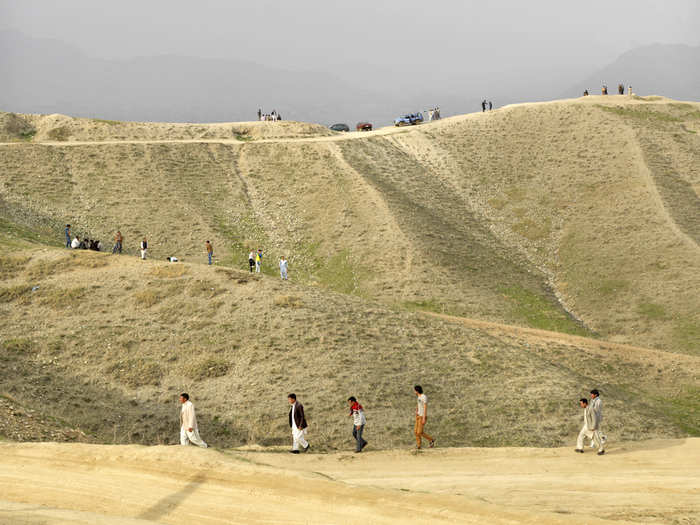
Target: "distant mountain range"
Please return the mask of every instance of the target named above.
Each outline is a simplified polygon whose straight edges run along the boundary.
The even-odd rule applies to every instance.
[[[117,120],[203,122],[255,120],[258,107],[267,113],[275,109],[286,119],[316,122],[328,125],[337,122],[353,123],[366,120],[384,126],[399,114],[426,110],[430,105],[441,104],[443,115],[476,111],[485,93],[498,106],[508,103],[577,96],[586,88],[597,93],[602,80],[612,88],[619,81],[631,83],[640,94],[661,94],[680,99],[700,100],[700,47],[661,45],[648,46],[630,51],[608,66],[579,82],[569,73],[550,71],[531,73],[505,71],[497,75],[466,71],[452,81],[431,78],[427,72],[418,80],[391,72],[381,75],[355,67],[347,75],[308,71],[291,71],[233,59],[211,59],[170,55],[118,60],[108,60],[89,57],[78,49],[55,40],[33,39],[13,31],[0,32],[0,110],[30,113],[56,113]],[[555,85],[572,85],[564,94]]]

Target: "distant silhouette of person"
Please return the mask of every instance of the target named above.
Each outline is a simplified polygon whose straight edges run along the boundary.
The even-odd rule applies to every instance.
[[[493,106],[491,101],[488,102],[488,107],[489,111],[491,111]]]
[[[620,95],[624,95],[624,93],[625,89],[623,84],[619,84],[618,87],[618,94]]]
[[[583,96],[589,96],[589,93],[587,89],[585,90],[584,91]]]
[[[608,95],[608,90],[607,85],[604,84],[602,87],[602,95]]]
[[[258,120],[259,122],[262,118],[262,111],[260,107],[257,112]]]
[[[482,108],[482,112],[485,112],[486,110],[486,100],[483,100],[481,104]]]

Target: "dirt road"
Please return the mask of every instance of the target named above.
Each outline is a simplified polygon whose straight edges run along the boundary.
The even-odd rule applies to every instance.
[[[110,446],[48,443],[0,444],[0,524],[77,524],[196,523],[201,524],[248,523],[350,524],[355,523],[586,523],[627,522],[696,523],[700,516],[700,439],[633,442],[612,447],[606,456],[573,454],[572,448],[554,449],[503,448],[499,449],[435,449],[417,453],[410,451],[292,455],[277,452],[221,451],[179,447]]]

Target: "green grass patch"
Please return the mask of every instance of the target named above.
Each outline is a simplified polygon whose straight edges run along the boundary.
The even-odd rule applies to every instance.
[[[360,288],[361,276],[362,272],[352,259],[349,250],[343,250],[329,258],[321,268],[314,275],[319,282],[330,289],[337,292],[348,294],[359,294]]]
[[[34,343],[30,340],[26,338],[12,338],[14,339],[9,339],[2,342],[2,347],[4,351],[11,354],[20,355],[26,355],[33,349]]]
[[[651,320],[662,320],[668,318],[667,312],[663,306],[658,304],[648,302],[644,302],[639,304],[637,310],[639,314]]]
[[[522,287],[516,285],[505,288],[501,288],[501,292],[510,302],[512,306],[512,314],[523,321],[528,327],[591,337],[591,332],[571,318],[560,308],[549,300]]]
[[[0,217],[0,248],[7,249],[22,249],[27,248],[27,243],[40,244],[56,246],[62,245],[60,240],[64,238],[62,230],[56,237],[48,237],[42,234],[36,232],[27,227],[15,223],[5,218]]]
[[[61,126],[56,128],[51,129],[47,134],[48,138],[53,141],[67,141],[70,135],[70,131],[68,127],[64,126]]]
[[[121,124],[121,122],[119,121],[114,120],[98,119],[92,119],[93,122],[97,123],[106,124],[111,126],[115,126]]]
[[[599,293],[602,295],[609,296],[623,291],[628,289],[630,284],[628,281],[621,279],[605,279],[607,280],[600,281],[597,288]]]
[[[681,122],[683,118],[659,111],[655,111],[649,107],[637,108],[614,106],[597,105],[597,107],[603,111],[617,115],[624,118],[631,119],[648,121],[669,122]]]
[[[680,350],[691,353],[696,354],[700,353],[700,322],[696,319],[685,318],[677,320],[674,326],[672,339],[675,346]]]
[[[444,305],[439,302],[434,298],[427,299],[418,301],[407,301],[401,304],[403,307],[411,311],[428,311],[438,313],[444,313],[445,309]]]
[[[549,220],[546,220],[544,224],[540,224],[530,219],[525,219],[513,225],[512,230],[522,236],[532,241],[540,240],[546,238],[550,233],[551,229]]]
[[[700,387],[696,386],[685,386],[675,395],[671,397],[657,398],[658,405],[664,407],[664,414],[676,423],[681,430],[691,436],[696,437],[700,437]]]

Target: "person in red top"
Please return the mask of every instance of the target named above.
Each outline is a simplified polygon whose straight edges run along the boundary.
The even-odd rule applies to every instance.
[[[363,439],[362,435],[366,421],[363,408],[357,401],[356,397],[352,396],[348,399],[348,404],[350,407],[350,415],[353,419],[353,430],[352,434],[356,441],[356,453],[360,453],[367,444],[367,441]]]

